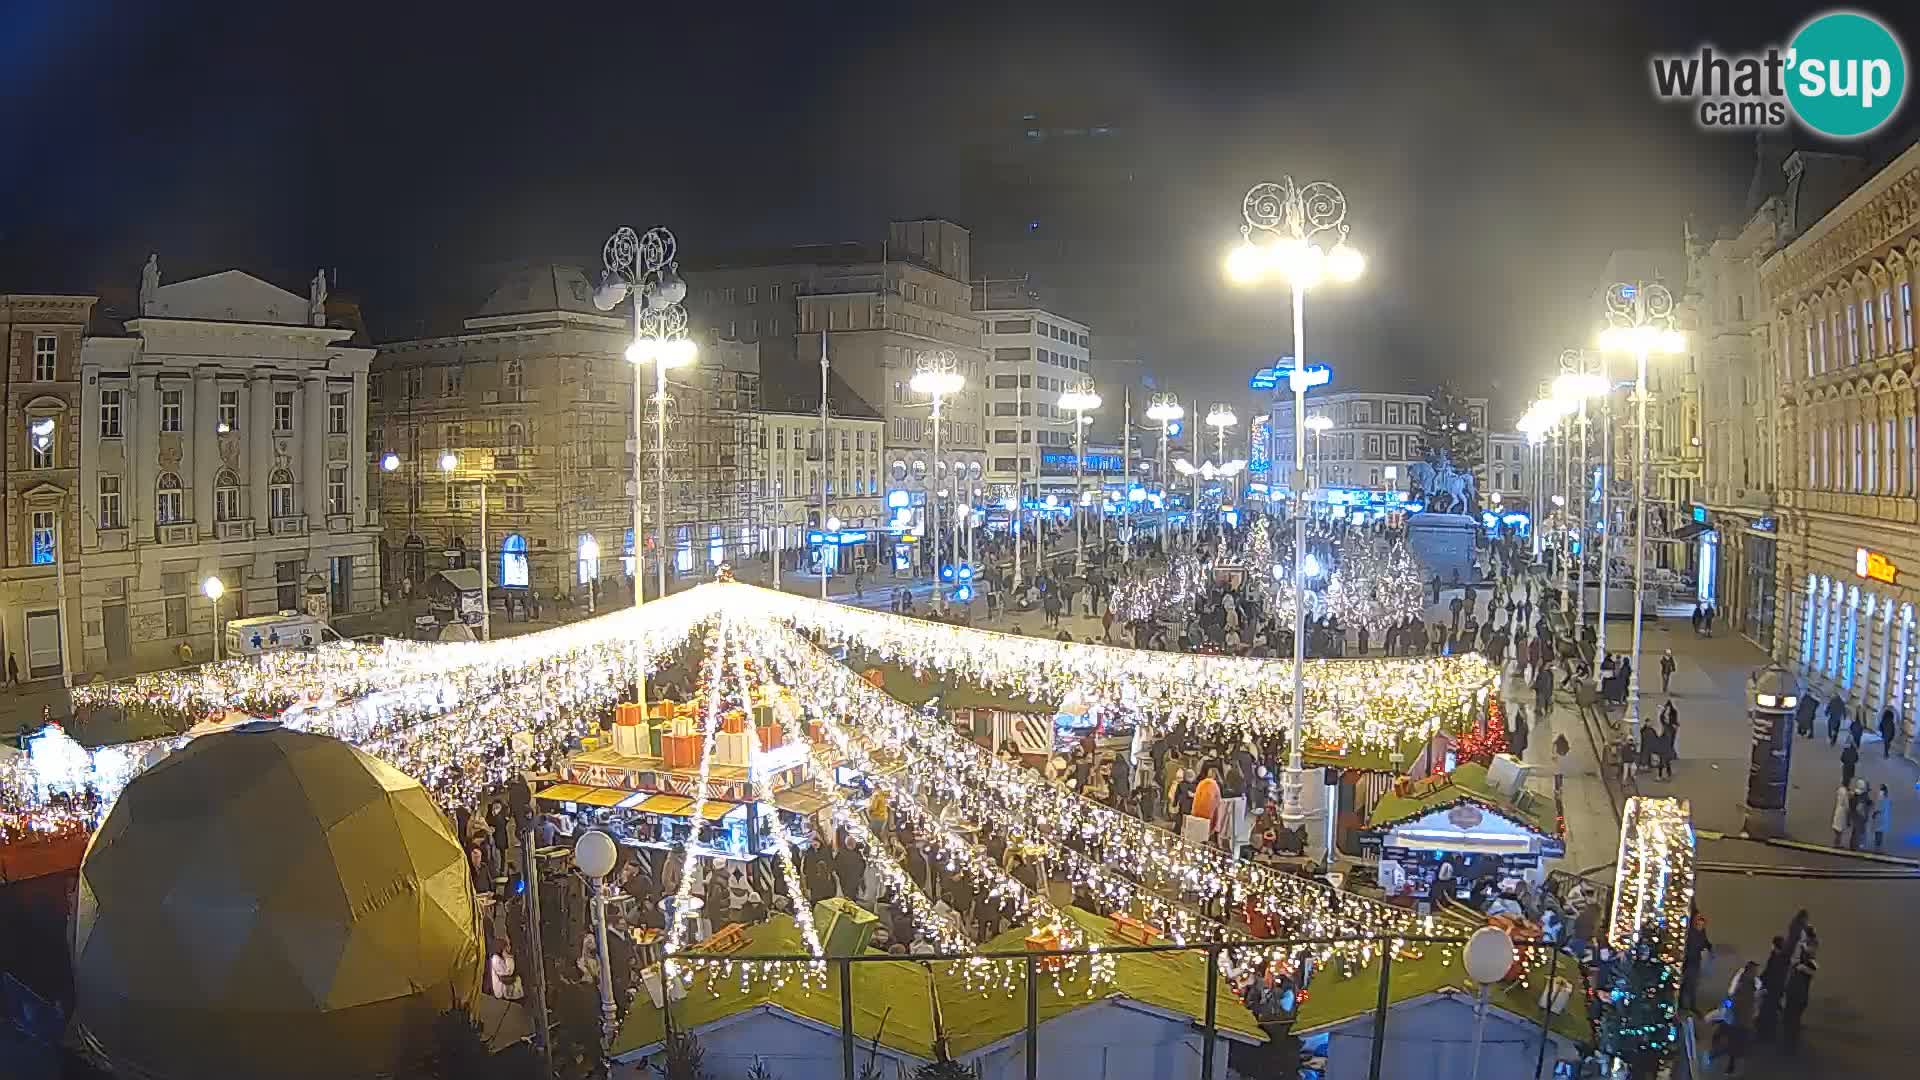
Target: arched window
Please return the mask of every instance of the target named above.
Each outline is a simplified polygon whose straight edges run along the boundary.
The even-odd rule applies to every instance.
[[[525,444],[525,429],[520,423],[511,423],[507,426],[505,440],[506,448],[510,450],[517,450],[523,448]]]
[[[269,489],[271,517],[276,519],[289,518],[295,516],[295,509],[293,489],[293,474],[287,468],[278,468],[272,472],[269,482]]]
[[[232,470],[223,468],[215,477],[214,506],[215,520],[221,522],[238,520],[240,516],[239,488],[236,475]]]
[[[509,389],[519,389],[523,384],[523,369],[520,359],[507,359],[503,367],[503,385]]]
[[[178,476],[171,472],[165,472],[160,474],[156,483],[156,520],[158,524],[166,525],[186,520],[184,512],[184,496]]]
[[[515,588],[526,588],[529,583],[527,544],[525,538],[519,534],[510,534],[502,540],[500,556],[499,579],[502,587]]]

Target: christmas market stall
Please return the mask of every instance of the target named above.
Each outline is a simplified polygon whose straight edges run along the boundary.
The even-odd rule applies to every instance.
[[[1499,755],[1490,767],[1468,762],[1445,774],[1415,781],[1381,799],[1372,811],[1362,844],[1379,849],[1379,884],[1388,897],[1405,897],[1416,903],[1513,892],[1521,880],[1536,888],[1546,879],[1546,861],[1565,855],[1565,840],[1551,801],[1521,786],[1522,771],[1513,759]]]

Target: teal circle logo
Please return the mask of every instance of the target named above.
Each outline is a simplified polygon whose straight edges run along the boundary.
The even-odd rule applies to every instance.
[[[1806,23],[1790,42],[1786,94],[1795,113],[1812,131],[1835,138],[1852,138],[1867,135],[1884,125],[1899,108],[1906,88],[1907,64],[1901,44],[1886,26],[1871,16],[1843,10],[1822,15]]]

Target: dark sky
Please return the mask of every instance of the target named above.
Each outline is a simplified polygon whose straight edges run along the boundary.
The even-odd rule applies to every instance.
[[[1823,5],[1763,3],[1183,5],[931,5],[815,2],[765,5],[316,3],[240,4],[10,0],[0,59],[0,270],[12,288],[134,287],[146,251],[158,250],[169,280],[237,265],[296,288],[320,265],[339,267],[340,291],[359,297],[378,336],[399,336],[433,305],[475,303],[486,263],[540,255],[590,260],[613,224],[670,224],[687,254],[769,243],[878,238],[886,216],[941,215],[975,227],[983,269],[1019,273],[986,239],[1030,212],[1104,293],[1110,282],[1138,332],[1094,336],[1143,353],[1188,395],[1221,396],[1267,358],[1290,350],[1284,293],[1234,293],[1219,272],[1248,185],[1285,174],[1338,181],[1349,195],[1354,242],[1371,256],[1367,279],[1309,301],[1309,352],[1336,363],[1343,387],[1422,386],[1449,375],[1514,407],[1558,349],[1587,338],[1600,268],[1613,247],[1676,246],[1685,216],[1709,230],[1737,213],[1751,167],[1750,138],[1697,132],[1686,108],[1655,103],[1645,75],[1647,53],[1713,42],[1731,49],[1779,41]],[[1072,160],[1053,160],[1043,189],[991,162],[1027,112],[1061,123],[1112,119],[1119,139],[1079,190]]]

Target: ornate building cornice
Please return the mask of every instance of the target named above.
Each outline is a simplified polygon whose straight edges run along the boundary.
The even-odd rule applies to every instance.
[[[1850,211],[1845,202],[1831,214],[1846,214],[1832,226],[1818,226],[1761,265],[1761,291],[1778,307],[1788,306],[1803,294],[1812,291],[1885,248],[1902,241],[1920,229],[1920,166],[1911,166],[1885,183],[1884,188]],[[1877,176],[1868,186],[1880,182]]]

